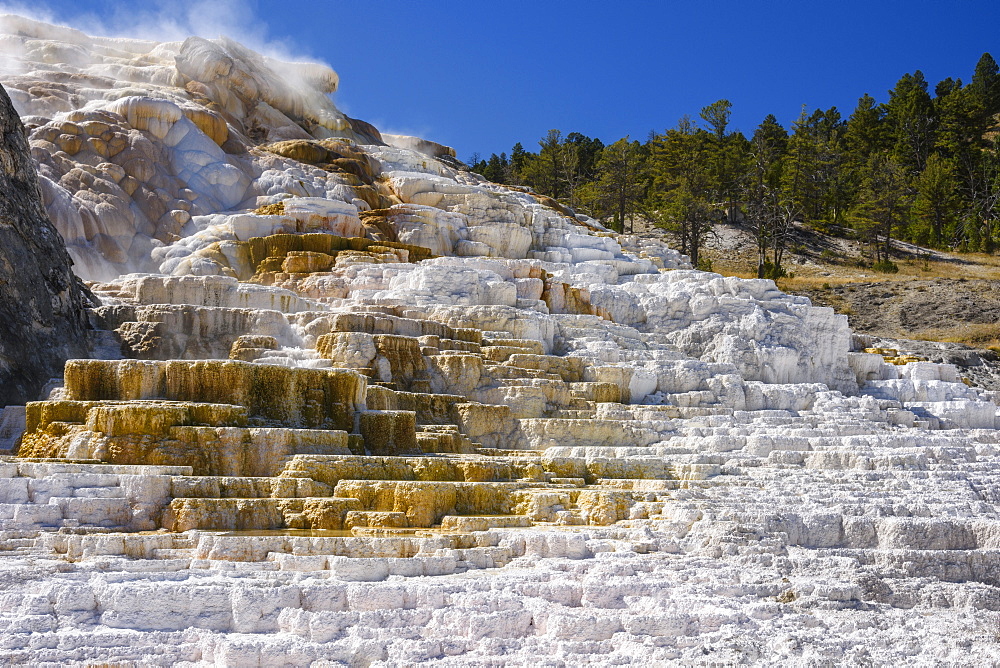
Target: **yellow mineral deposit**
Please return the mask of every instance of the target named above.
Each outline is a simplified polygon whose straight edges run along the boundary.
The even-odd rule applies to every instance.
[[[618,402],[628,391],[627,374],[602,374],[616,382],[583,380],[597,375],[582,358],[547,355],[545,341],[511,337],[409,316],[396,307],[311,319],[308,331],[319,358],[335,368],[312,369],[253,363],[282,351],[277,337],[253,332],[231,337],[230,360],[75,360],[66,364],[64,400],[30,403],[20,456],[101,460],[110,464],[188,467],[198,477],[174,478],[172,500],[159,511],[159,525],[172,530],[397,530],[441,526],[451,532],[526,526],[539,522],[604,525],[627,519],[637,497],[618,483],[602,489],[601,481],[628,478],[672,478],[672,472],[658,460],[601,458],[578,446],[604,446],[647,439],[627,422],[592,419],[596,405]],[[268,265],[288,276],[323,273],[360,248],[400,261],[401,244],[378,245],[326,235],[276,235],[239,242],[259,273]],[[144,277],[123,289],[142,304],[178,299],[222,312],[240,303],[236,285],[221,278],[210,284],[180,276],[162,281]],[[567,454],[541,457],[530,451],[560,445]],[[522,280],[537,281],[540,297],[543,278],[527,276]],[[261,214],[285,214],[281,206]]]
[[[137,129],[148,131],[162,140],[171,129],[172,125],[184,116],[180,108],[168,101],[136,96],[120,98],[108,106],[107,110],[125,118],[131,126]]]
[[[546,355],[541,341],[498,337],[482,347],[482,331],[449,327],[424,321],[373,315],[341,316],[332,324],[338,330],[316,337],[317,352],[341,368],[311,369],[251,363],[255,358],[280,349],[275,337],[251,333],[235,338],[228,360],[181,361],[73,360],[66,364],[64,399],[29,404],[20,457],[100,460],[110,464],[188,467],[197,477],[173,478],[173,500],[159,511],[161,526],[173,530],[312,530],[429,528],[446,521],[448,530],[482,526],[526,526],[534,521],[607,525],[627,517],[633,496],[617,489],[580,492],[562,489],[621,475],[669,477],[668,471],[617,462],[617,468],[571,456],[543,459],[525,450],[516,456],[492,455],[489,448],[544,447],[552,442],[567,446],[584,438],[604,445],[629,436],[625,423],[546,417],[553,407],[618,401],[622,388],[610,382],[583,382],[583,360]],[[514,419],[511,405],[479,402],[498,381],[526,391],[539,382],[546,391],[532,418]],[[433,385],[462,389],[454,394],[430,392]],[[316,255],[317,251],[288,251],[286,259]],[[351,438],[358,438],[365,455],[352,454]],[[420,336],[369,332],[402,329]]]

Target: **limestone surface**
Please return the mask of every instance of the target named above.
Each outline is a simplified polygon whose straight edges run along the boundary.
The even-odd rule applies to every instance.
[[[328,66],[275,62],[227,39],[167,43],[101,38],[16,17],[2,18],[0,34],[15,55],[0,76],[24,118],[46,208],[99,303],[89,310],[92,346],[26,406],[6,406],[0,421],[0,554],[0,656],[7,663],[273,666],[524,665],[993,665],[1000,654],[1000,440],[997,395],[975,386],[957,367],[900,355],[851,334],[846,318],[779,291],[771,280],[740,280],[698,271],[659,239],[611,233],[596,221],[529,191],[486,182],[433,141],[390,135],[340,113],[329,96],[340,82]]]

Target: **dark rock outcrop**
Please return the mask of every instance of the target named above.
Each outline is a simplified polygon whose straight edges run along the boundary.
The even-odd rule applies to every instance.
[[[72,263],[61,237],[50,221],[42,205],[34,166],[23,126],[5,90],[0,86],[0,406],[23,403],[37,399],[37,394],[48,379],[62,374],[63,363],[67,358],[86,356],[86,311],[88,292],[70,268]]]

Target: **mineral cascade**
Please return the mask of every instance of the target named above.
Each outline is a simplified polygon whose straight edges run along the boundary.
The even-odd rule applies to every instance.
[[[14,16],[0,18],[5,87],[27,129],[44,207],[99,304],[89,308],[90,357],[70,360],[37,401],[4,408],[0,428],[0,548],[0,658],[13,664],[122,663],[201,665],[577,665],[589,663],[989,664],[997,660],[1000,599],[1000,439],[995,395],[964,383],[956,368],[873,349],[831,310],[779,292],[771,281],[727,278],[690,269],[687,259],[654,239],[617,234],[545,197],[488,182],[466,169],[446,146],[388,134],[339,112],[330,99],[339,77],[324,65],[277,62],[226,38],[166,43],[96,37]]]

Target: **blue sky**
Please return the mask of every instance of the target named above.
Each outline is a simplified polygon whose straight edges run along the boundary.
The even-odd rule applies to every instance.
[[[988,50],[1000,61],[1000,1],[885,1],[795,2],[754,0],[663,2],[563,0],[510,1],[328,0],[324,2],[229,0],[173,2],[169,10],[144,9],[145,4],[85,0],[43,0],[31,5],[33,11],[88,31],[217,35],[224,32],[235,38],[328,62],[340,73],[341,83],[336,102],[346,112],[391,132],[417,134],[455,147],[460,158],[508,150],[518,140],[531,151],[549,128],[580,132],[609,142],[627,134],[639,139],[672,126],[684,113],[696,117],[700,108],[722,97],[733,101],[733,126],[749,134],[768,112],[788,126],[805,103],[809,108],[837,106],[846,117],[866,91],[881,101],[902,74],[921,68],[932,85],[949,75],[968,81],[980,55]]]

